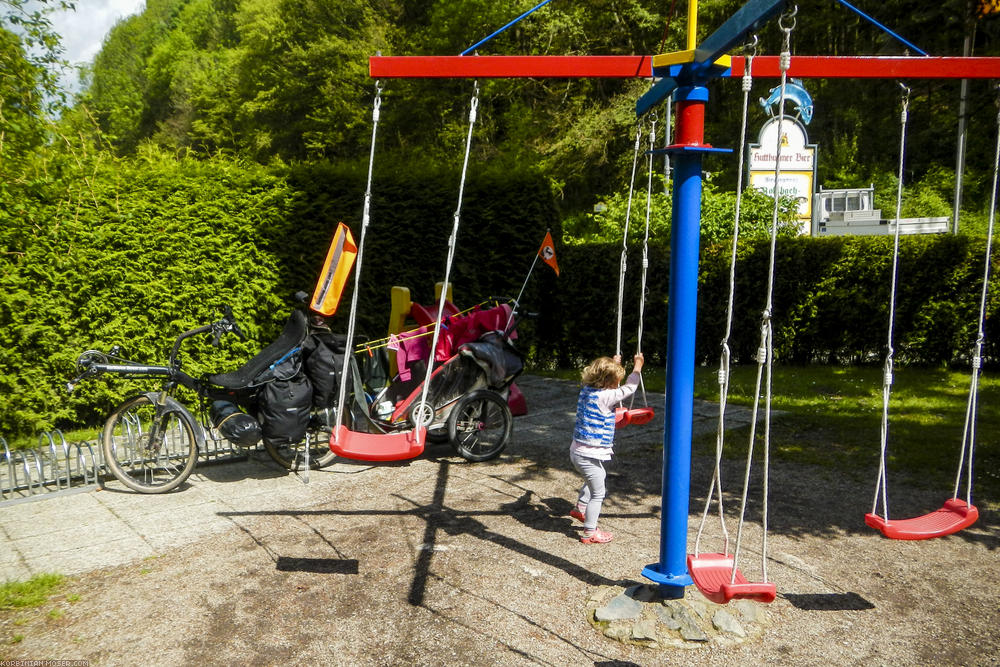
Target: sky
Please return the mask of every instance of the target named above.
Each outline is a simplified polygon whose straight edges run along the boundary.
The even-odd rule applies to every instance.
[[[54,29],[61,37],[65,52],[63,57],[72,64],[91,63],[101,48],[104,39],[117,21],[128,16],[142,11],[145,5],[144,0],[76,0],[76,10],[55,12],[50,17]],[[76,72],[72,72],[62,78],[64,85],[74,91],[78,88]]]

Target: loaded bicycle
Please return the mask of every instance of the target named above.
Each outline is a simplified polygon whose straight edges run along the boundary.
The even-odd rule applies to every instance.
[[[240,447],[255,447],[260,441],[273,460],[291,470],[318,468],[331,463],[336,456],[328,447],[336,398],[336,374],[343,343],[318,317],[311,320],[301,309],[293,311],[279,337],[237,370],[195,378],[184,371],[179,354],[184,340],[210,333],[216,347],[225,333],[245,337],[228,306],[224,306],[222,319],[182,332],[175,340],[166,364],[149,365],[124,358],[118,345],[106,353],[90,349],[77,359],[78,376],[67,385],[71,392],[80,381],[105,374],[163,380],[160,389],[133,394],[110,412],[100,436],[105,465],[124,486],[141,493],[168,493],[186,480],[196,466],[198,449],[205,448],[208,439],[218,442],[225,440]],[[181,387],[193,391],[198,399],[194,413],[176,398]]]

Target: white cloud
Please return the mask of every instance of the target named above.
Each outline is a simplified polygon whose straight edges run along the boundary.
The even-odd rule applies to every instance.
[[[71,11],[57,11],[49,15],[54,31],[59,34],[65,51],[63,57],[72,65],[91,64],[102,46],[104,40],[113,26],[121,19],[144,10],[145,0],[76,0],[76,9]],[[61,79],[64,87],[74,91],[78,89],[77,74],[73,71],[62,73]],[[44,6],[38,2],[28,2],[27,6],[32,9]]]
[[[144,10],[144,0],[76,0],[76,11],[62,11],[55,13],[50,17],[55,31],[61,35],[66,59],[73,64],[92,63],[110,29],[121,19]]]

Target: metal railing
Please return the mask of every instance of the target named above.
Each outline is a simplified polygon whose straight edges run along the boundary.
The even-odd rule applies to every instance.
[[[110,474],[105,465],[99,441],[85,441],[69,442],[60,430],[40,433],[36,447],[11,449],[1,435],[2,455],[0,462],[0,502],[30,497],[74,488],[79,489],[102,486],[104,478]],[[246,458],[248,450],[235,447],[211,429],[207,431],[205,447],[199,448],[198,455],[199,463],[218,462]]]

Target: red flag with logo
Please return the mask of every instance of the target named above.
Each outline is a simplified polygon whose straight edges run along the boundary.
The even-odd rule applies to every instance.
[[[550,232],[547,232],[538,253],[539,257],[554,270],[558,277],[560,272],[559,272],[553,240]]]

